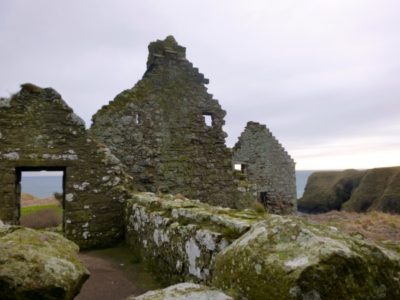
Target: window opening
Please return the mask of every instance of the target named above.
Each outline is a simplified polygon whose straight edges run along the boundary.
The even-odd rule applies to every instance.
[[[234,164],[234,170],[237,170],[242,172],[243,173],[247,172],[246,171],[246,164],[243,164],[238,163]]]
[[[213,125],[213,118],[211,114],[203,114],[204,120],[205,123],[207,127],[212,127]]]
[[[142,122],[141,117],[139,113],[135,113],[134,118],[134,122],[136,125],[140,125]]]

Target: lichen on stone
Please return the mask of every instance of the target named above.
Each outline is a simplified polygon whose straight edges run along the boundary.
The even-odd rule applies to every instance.
[[[128,243],[132,248],[135,255],[141,255],[145,263],[154,271],[156,276],[169,283],[185,280],[191,280],[197,282],[209,282],[212,277],[215,257],[217,253],[227,247],[232,241],[250,228],[253,223],[264,218],[253,211],[238,211],[227,208],[215,207],[204,203],[170,195],[159,197],[151,193],[137,193],[132,195],[132,199],[127,201],[126,219],[127,224],[126,237]]]
[[[132,89],[124,91],[118,95],[107,105],[102,107],[93,117],[93,124],[90,130],[92,135],[108,146],[127,168],[137,187],[143,191],[181,194],[192,199],[198,199],[204,202],[229,207],[239,207],[241,200],[234,181],[231,163],[231,153],[225,145],[226,134],[223,130],[225,112],[216,100],[207,91],[205,85],[208,81],[186,58],[185,48],[179,45],[173,37],[169,36],[164,40],[150,42],[147,69],[143,77]],[[212,126],[207,126],[204,116],[212,117]]]
[[[327,227],[310,224],[299,218],[270,215],[263,221],[256,224],[246,233],[222,251],[217,255],[214,273],[213,284],[220,288],[227,290],[233,290],[241,297],[248,299],[262,299],[266,295],[274,299],[397,299],[400,295],[400,256],[396,253],[359,238],[349,236]]]
[[[124,171],[124,167],[108,148],[98,142],[89,135],[80,119],[64,101],[56,91],[50,88],[41,88],[32,84],[24,84],[19,92],[11,97],[7,107],[0,107],[0,127],[2,136],[0,146],[0,218],[7,223],[19,224],[19,198],[17,186],[21,173],[25,170],[55,170],[64,172],[64,198],[63,209],[64,216],[63,231],[68,238],[76,242],[83,248],[110,245],[123,238],[124,227],[122,215],[124,209],[123,204],[131,187],[130,178]],[[106,175],[109,180],[106,182],[101,181]],[[89,224],[88,228],[82,228],[82,224]]]
[[[81,287],[89,276],[89,272],[78,259],[77,254],[79,249],[77,245],[54,232],[38,231],[31,229],[14,226],[0,225],[0,287],[0,299],[8,300],[15,299],[58,299],[72,300],[79,292]]]
[[[217,289],[192,283],[185,282],[171,286],[161,290],[150,291],[142,295],[138,296],[131,296],[125,300],[185,300],[183,299],[190,300],[233,300],[233,298],[218,290]]]

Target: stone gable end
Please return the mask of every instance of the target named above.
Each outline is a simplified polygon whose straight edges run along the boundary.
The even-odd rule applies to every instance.
[[[19,184],[22,170],[55,170],[64,172],[64,195],[63,206],[64,210],[63,227],[66,237],[76,242],[83,248],[107,245],[123,237],[123,205],[126,193],[125,186],[127,178],[119,161],[105,146],[100,144],[87,134],[84,123],[62,99],[60,95],[54,90],[49,88],[43,89],[31,84],[24,84],[19,92],[10,98],[0,100],[0,218],[3,222],[11,224],[18,224],[20,211],[20,189]]]
[[[142,79],[131,89],[122,92],[112,101],[97,112],[93,117],[92,134],[108,146],[119,159],[128,167],[128,171],[134,178],[135,182],[144,191],[168,193],[180,193],[187,197],[218,205],[235,207],[238,193],[234,184],[230,150],[225,145],[226,134],[222,129],[226,113],[208,91],[205,85],[209,81],[186,58],[185,48],[179,45],[171,35],[164,40],[150,43],[147,69]]]

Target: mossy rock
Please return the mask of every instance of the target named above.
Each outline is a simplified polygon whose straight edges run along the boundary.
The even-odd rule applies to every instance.
[[[294,217],[282,217],[271,214],[268,219],[255,225],[245,234],[217,255],[214,273],[213,283],[216,287],[226,290],[233,290],[240,298],[251,299],[324,299],[400,299],[400,256],[396,253],[382,248],[359,237],[353,237],[340,233],[336,228],[313,225]]]
[[[41,231],[15,226],[0,225],[0,299],[5,300],[18,299],[16,300],[29,299],[34,299],[49,300],[53,299],[62,300],[66,300],[73,299],[79,292],[83,284],[89,276],[89,271],[82,265],[77,256],[79,249],[77,245],[58,234],[53,232]]]
[[[133,296],[126,299],[129,300],[182,300],[186,299],[188,300],[192,299],[201,300],[234,300],[222,292],[210,287],[200,285],[191,283],[181,283],[166,288],[161,290],[157,290],[148,292],[140,296]]]

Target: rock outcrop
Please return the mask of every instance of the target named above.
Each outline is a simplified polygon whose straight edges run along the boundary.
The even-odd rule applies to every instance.
[[[181,194],[192,199],[198,199],[211,204],[232,207],[237,207],[236,201],[239,195],[233,180],[233,172],[231,162],[231,154],[225,143],[226,134],[222,129],[226,113],[208,91],[205,85],[209,82],[186,58],[186,49],[178,44],[173,37],[169,36],[164,40],[160,40],[150,43],[146,72],[141,80],[131,89],[125,90],[107,105],[102,107],[93,117],[92,134],[109,147],[116,156],[126,165],[136,184],[142,191]]]
[[[138,296],[133,296],[126,299],[127,300],[233,300],[233,298],[214,288],[209,287],[191,283],[181,283],[166,288],[161,290],[150,291],[142,295]]]
[[[357,212],[380,211],[392,213],[400,213],[400,167],[392,167],[390,168],[379,168],[362,171],[353,170],[321,172],[316,172],[311,175],[308,180],[303,197],[298,202],[298,207],[299,211],[311,213],[320,213],[332,210],[341,210]]]
[[[62,300],[72,300],[79,292],[81,287],[89,276],[89,272],[80,262],[77,257],[77,253],[79,249],[77,245],[56,233],[44,231],[37,231],[32,229],[24,228],[18,226],[0,225],[0,299],[5,300],[25,299]]]
[[[266,220],[253,226],[250,230],[217,255],[213,279],[213,285],[224,290],[235,291],[238,299],[293,299],[300,300],[307,299],[311,300],[364,299],[400,299],[400,256],[396,253],[379,247],[359,237],[352,237],[338,232],[337,228],[312,225],[294,217],[285,217],[270,215]]]

